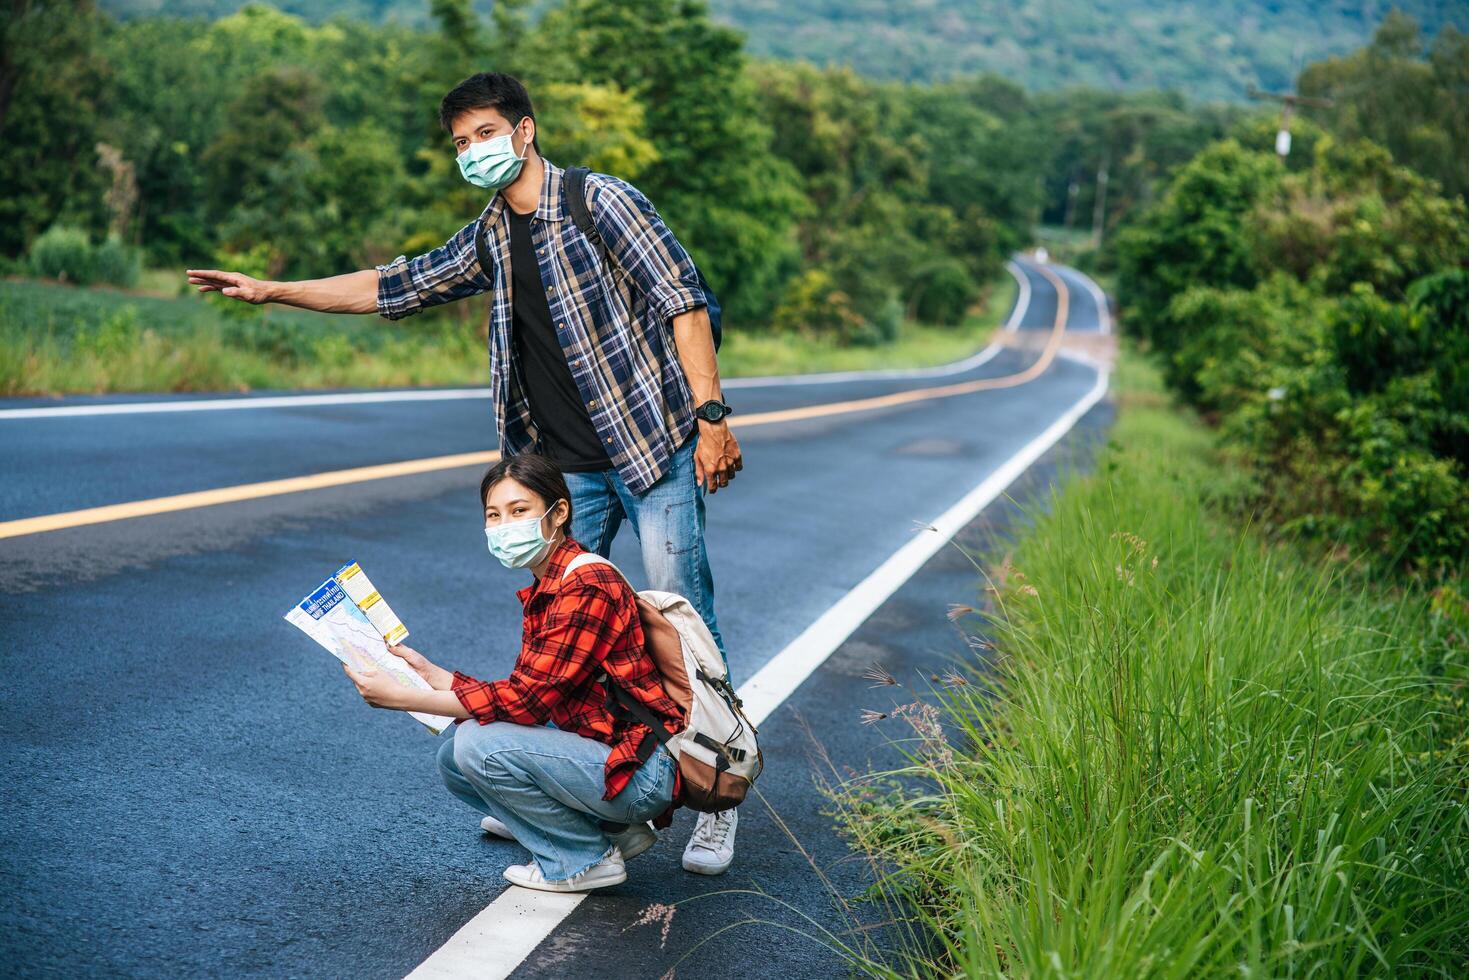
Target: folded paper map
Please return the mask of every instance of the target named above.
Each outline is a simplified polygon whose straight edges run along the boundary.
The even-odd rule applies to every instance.
[[[346,564],[283,617],[304,632],[346,665],[359,672],[383,671],[403,686],[424,690],[430,690],[429,685],[387,649],[388,645],[400,643],[409,632],[374,587],[356,562]],[[417,712],[407,712],[436,735],[453,723],[454,718]]]

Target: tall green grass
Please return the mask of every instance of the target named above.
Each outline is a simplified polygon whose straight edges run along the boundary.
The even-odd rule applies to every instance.
[[[846,786],[845,827],[886,872],[881,888],[911,911],[929,941],[872,972],[929,975],[1084,977],[1226,977],[1463,976],[1469,973],[1469,740],[1466,736],[1466,614],[1461,594],[1406,594],[1261,539],[1212,515],[1230,481],[1213,461],[1208,433],[1166,405],[1152,373],[1134,366],[1126,383],[1119,422],[1094,474],[1068,482],[988,578],[983,635],[998,645],[994,663],[939,685],[880,724],[912,722],[919,739],[898,795],[875,795],[872,781]],[[937,706],[946,734],[923,721],[924,701]]]
[[[472,323],[457,323],[440,311],[397,324],[371,317],[336,317],[285,308],[218,307],[195,296],[165,298],[31,282],[0,282],[0,395],[60,394],[73,392],[246,390],[256,388],[362,387],[486,383],[488,370],[484,345]]]

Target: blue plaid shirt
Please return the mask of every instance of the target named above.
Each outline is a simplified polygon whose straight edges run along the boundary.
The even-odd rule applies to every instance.
[[[671,321],[674,316],[705,305],[695,265],[645,196],[625,181],[603,174],[589,174],[586,183],[590,211],[602,241],[615,258],[610,271],[604,267],[602,252],[578,230],[564,201],[562,170],[547,161],[539,202],[531,228],[541,279],[569,368],[611,462],[632,492],[643,493],[657,481],[695,424],[693,396],[677,356]],[[483,213],[440,247],[410,260],[402,255],[379,269],[378,313],[395,320],[432,306],[491,291],[489,349],[492,398],[501,450],[508,455],[534,450],[539,443],[512,337],[512,286],[509,224],[504,196],[497,193]],[[475,235],[483,224],[492,269],[482,269],[476,256]]]

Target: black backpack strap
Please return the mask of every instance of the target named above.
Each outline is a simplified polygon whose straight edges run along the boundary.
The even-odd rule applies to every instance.
[[[643,763],[656,747],[657,743],[669,743],[674,736],[648,708],[604,674],[603,682],[607,692],[606,706],[614,718],[632,718],[649,728],[653,738],[645,738],[638,752],[639,761]],[[720,744],[702,732],[694,733],[693,741],[714,753],[716,757],[716,772],[722,772],[728,769],[731,761],[743,762],[745,755],[744,750]]]
[[[493,264],[489,257],[486,236],[485,221],[483,214],[477,223],[474,241],[477,260],[486,283],[491,283],[493,279],[491,269]]]
[[[646,761],[660,743],[666,744],[674,739],[674,734],[642,703],[615,683],[604,673],[601,678],[607,693],[605,707],[614,718],[635,720],[650,729],[651,738],[645,737],[637,753],[640,763]]]
[[[607,250],[596,228],[587,202],[586,179],[590,172],[589,168],[582,166],[568,167],[563,173],[563,184],[567,206],[574,224],[593,245],[606,254]]]

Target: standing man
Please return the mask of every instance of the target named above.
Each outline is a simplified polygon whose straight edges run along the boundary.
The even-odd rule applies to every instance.
[[[741,451],[727,424],[705,294],[693,261],[644,195],[622,179],[595,173],[585,177],[585,199],[600,243],[582,234],[571,216],[562,169],[540,157],[531,98],[519,80],[501,73],[481,73],[464,80],[443,98],[439,113],[465,179],[495,195],[480,216],[438,248],[419,256],[328,279],[267,283],[233,272],[188,270],[190,284],[250,303],[276,302],[324,312],[372,313],[396,320],[435,305],[492,292],[489,341],[491,383],[500,448],[506,456],[533,450],[549,457],[564,471],[573,499],[573,537],[605,557],[624,519],[640,539],[649,586],[688,597],[725,653],[713,605],[713,584],[704,541],[704,493],[717,493],[742,469]],[[732,862],[737,813],[701,814],[683,857],[684,868],[702,874],[721,874]]]

